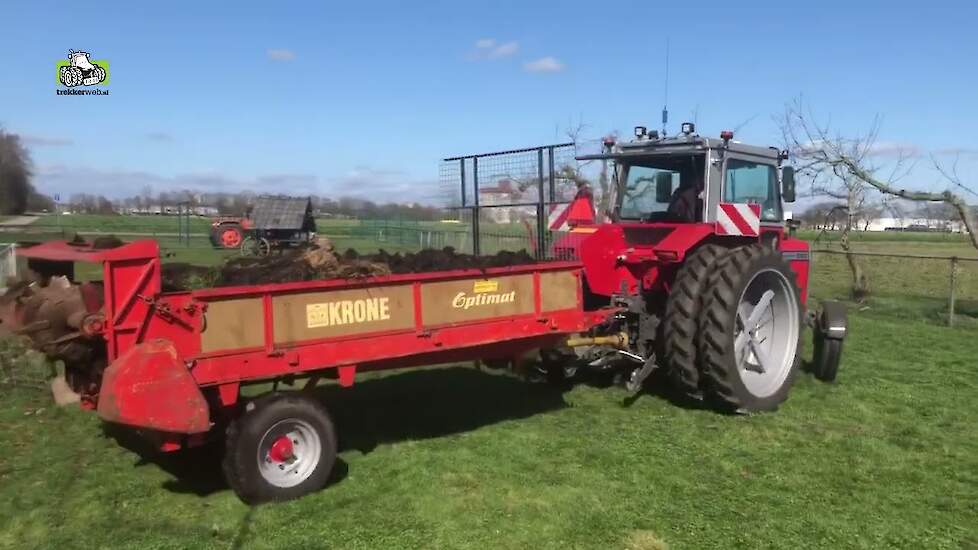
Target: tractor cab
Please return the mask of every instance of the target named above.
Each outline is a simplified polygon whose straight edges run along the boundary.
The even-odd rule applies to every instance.
[[[698,136],[692,123],[684,123],[681,135],[661,138],[657,132],[636,127],[634,141],[617,145],[611,143],[603,154],[578,157],[580,160],[607,159],[614,161],[615,172],[611,220],[622,223],[719,223],[728,226],[721,204],[750,205],[756,208],[761,225],[782,225],[784,221],[783,202],[794,202],[794,169],[781,164],[788,156],[777,148],[752,146],[733,141],[733,132],[721,132],[720,139]]]
[[[576,253],[584,261],[591,291],[609,297],[624,288],[630,293],[668,288],[670,275],[689,253],[705,244],[714,243],[729,247],[768,241],[782,244],[785,239],[783,203],[794,201],[794,173],[792,168],[781,164],[788,156],[777,148],[752,146],[733,141],[733,132],[722,132],[719,139],[698,136],[692,123],[685,123],[681,134],[664,138],[641,127],[635,128],[635,140],[620,144],[606,143],[604,154],[581,156],[580,160],[602,159],[613,161],[614,172],[608,216],[611,223],[598,224],[589,238],[580,241]],[[788,247],[800,246],[804,243],[787,243]]]

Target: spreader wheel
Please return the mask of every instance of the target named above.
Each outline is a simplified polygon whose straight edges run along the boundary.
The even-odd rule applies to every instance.
[[[250,402],[241,416],[233,421],[228,428],[223,468],[228,484],[243,501],[250,504],[294,499],[319,490],[325,486],[336,459],[337,446],[334,425],[324,406],[313,397],[291,392],[272,395]]]
[[[698,355],[699,333],[699,318],[709,277],[713,272],[719,259],[729,251],[719,245],[706,244],[685,257],[685,261],[677,274],[666,304],[663,329],[665,364],[668,376],[679,390],[687,394],[694,395],[700,393],[700,363]]]
[[[787,398],[798,366],[797,355],[800,348],[802,317],[799,292],[794,273],[778,251],[766,246],[751,245],[735,249],[720,261],[710,281],[701,319],[700,354],[703,360],[703,372],[709,396],[721,408],[736,412],[748,412],[774,410]]]

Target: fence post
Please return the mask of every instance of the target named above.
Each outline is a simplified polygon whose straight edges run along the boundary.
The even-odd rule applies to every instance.
[[[544,182],[544,161],[543,148],[537,150],[538,156],[538,192],[537,215],[537,259],[543,259],[546,255],[546,231],[548,227],[545,207]]]
[[[480,255],[481,248],[480,241],[481,237],[480,232],[480,222],[479,218],[480,212],[479,182],[478,163],[478,157],[473,157],[473,172],[472,176],[473,182],[473,196],[472,219],[472,229],[473,233],[472,238],[472,254],[476,256]]]
[[[948,309],[948,326],[953,326],[954,322],[956,293],[956,273],[958,260],[956,256],[952,256],[950,259],[949,294]]]

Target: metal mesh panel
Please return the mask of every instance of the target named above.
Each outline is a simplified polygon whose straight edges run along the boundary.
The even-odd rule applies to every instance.
[[[574,197],[583,178],[576,156],[576,146],[571,143],[443,159],[439,169],[441,193],[448,208],[457,212],[461,223],[470,227],[472,243],[463,250],[470,253],[489,254],[504,250],[526,250],[540,257],[548,257],[552,238],[550,234],[549,221],[551,212],[562,207]]]
[[[574,144],[559,144],[533,148],[450,158],[442,160],[439,170],[439,183],[446,206],[450,208],[534,203],[570,200],[576,190],[573,176],[578,169]]]

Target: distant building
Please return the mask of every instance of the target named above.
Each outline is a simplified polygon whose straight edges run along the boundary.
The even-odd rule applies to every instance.
[[[535,208],[530,206],[506,207],[501,205],[523,202],[527,202],[522,196],[522,191],[509,179],[500,179],[496,186],[480,187],[479,192],[479,205],[489,207],[496,206],[498,207],[481,209],[481,214],[494,223],[506,224],[519,222],[535,215]]]

